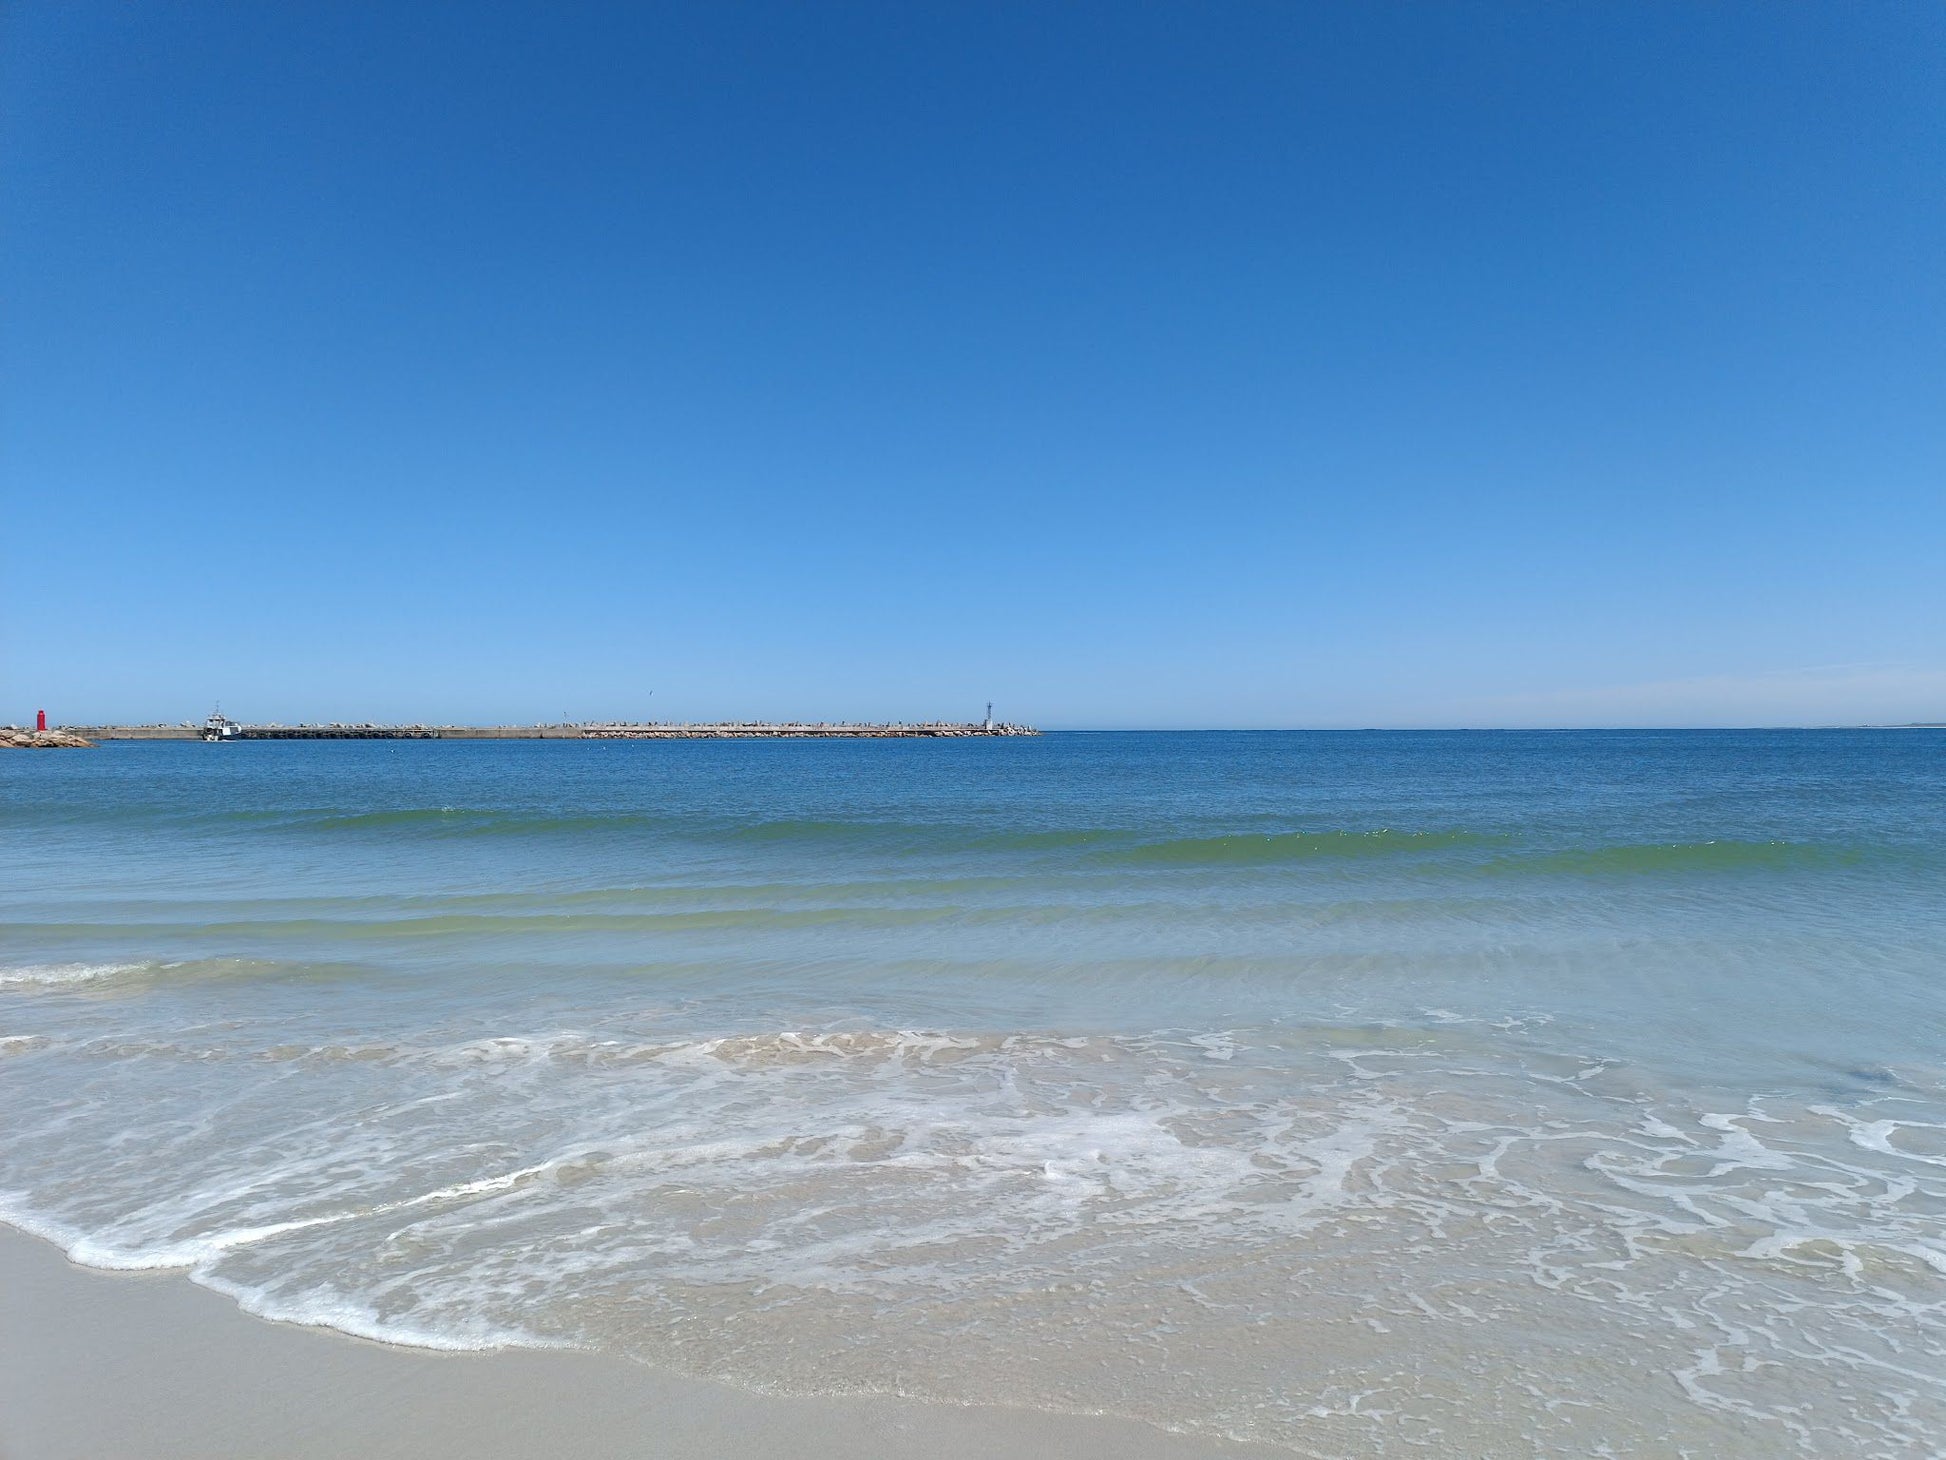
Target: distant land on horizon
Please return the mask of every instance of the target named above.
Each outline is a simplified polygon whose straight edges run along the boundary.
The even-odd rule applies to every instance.
[[[444,738],[618,739],[629,738],[691,738],[774,737],[887,738],[983,731],[982,721],[825,719],[792,718],[777,720],[741,719],[685,720],[564,720],[493,724],[425,719],[389,722],[366,721],[240,722],[256,738],[360,738],[359,732],[371,732],[369,738]],[[1946,721],[1789,723],[1738,725],[1637,724],[1532,726],[1454,725],[1112,726],[1067,725],[1044,730],[1024,723],[995,719],[986,723],[993,734],[1230,734],[1485,733],[1502,734],[1627,733],[1730,733],[1767,731],[1946,730]],[[173,739],[203,730],[205,721],[159,721],[49,724],[51,729],[101,738]],[[313,737],[298,732],[323,732]]]

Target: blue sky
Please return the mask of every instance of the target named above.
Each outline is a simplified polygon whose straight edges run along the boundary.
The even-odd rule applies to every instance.
[[[973,717],[984,707],[1050,726],[1716,724],[1946,720],[1946,9],[1935,4],[1470,4],[198,5],[19,0],[0,11],[0,573],[0,719],[188,719],[221,702],[242,718]]]

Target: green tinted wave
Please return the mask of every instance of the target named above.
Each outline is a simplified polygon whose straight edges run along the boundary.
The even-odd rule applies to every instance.
[[[1782,841],[1713,840],[1701,842],[1657,844],[1627,844],[1570,849],[1518,859],[1509,865],[1528,872],[1552,872],[1588,875],[1629,875],[1833,867],[1856,864],[1867,859],[1863,848]]]
[[[1373,831],[1293,832],[1176,838],[1102,851],[1095,859],[1120,865],[1158,867],[1249,866],[1331,859],[1379,857],[1493,844],[1499,839],[1468,832],[1411,832],[1382,829]]]

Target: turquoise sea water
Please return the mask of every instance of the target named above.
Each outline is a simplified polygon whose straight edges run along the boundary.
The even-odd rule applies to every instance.
[[[882,1391],[1120,1414],[1322,1454],[1938,1454],[1946,1443],[1946,734],[1919,732],[1057,735],[1019,741],[118,744],[0,761],[0,1214],[99,1267],[178,1267],[265,1315],[449,1348],[515,1343],[595,1347],[764,1389]]]

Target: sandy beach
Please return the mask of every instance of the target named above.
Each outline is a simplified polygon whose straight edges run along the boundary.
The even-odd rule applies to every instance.
[[[938,1405],[892,1398],[778,1398],[663,1374],[625,1360],[567,1352],[434,1353],[371,1343],[326,1330],[263,1322],[173,1273],[108,1274],[75,1267],[52,1245],[0,1227],[0,1456],[7,1460],[100,1460],[104,1457],[359,1457],[475,1460],[561,1454],[604,1460],[608,1457],[913,1456],[937,1460],[981,1456],[1198,1460],[1282,1453],[1264,1447],[1193,1441],[1123,1420]]]

